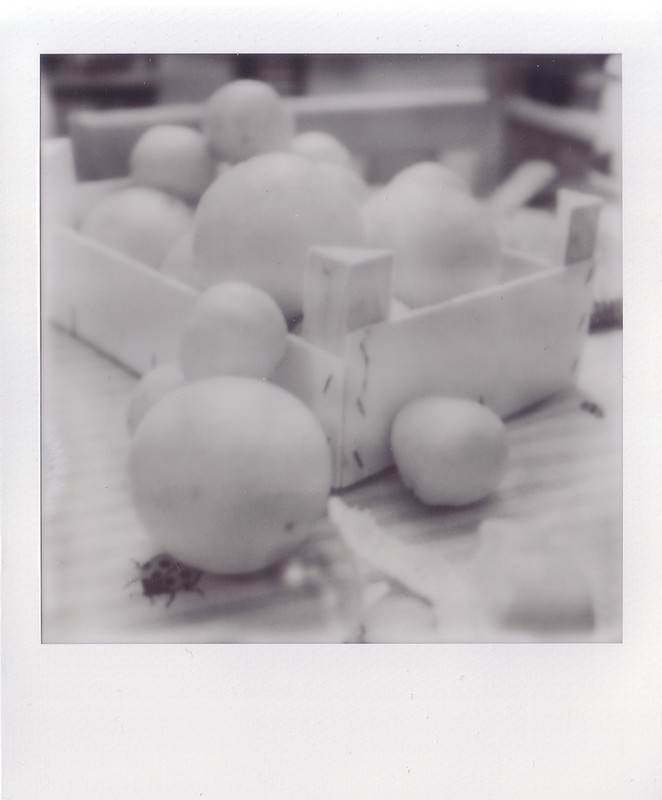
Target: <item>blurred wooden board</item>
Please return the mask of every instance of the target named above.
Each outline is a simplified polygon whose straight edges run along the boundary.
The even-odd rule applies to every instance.
[[[490,129],[488,93],[483,87],[472,86],[334,95],[310,95],[283,99],[295,117],[297,131],[324,130],[341,140],[364,166],[367,179],[373,182],[385,181],[403,167],[418,160],[436,160],[440,153],[459,147],[483,151],[486,147]],[[76,169],[79,180],[94,180],[128,175],[130,150],[141,134],[152,125],[170,122],[196,128],[200,126],[203,106],[200,102],[123,109],[82,111],[70,117],[69,128],[74,147]]]
[[[249,583],[207,582],[204,594],[179,594],[168,608],[163,597],[151,602],[140,593],[140,584],[126,585],[137,575],[134,560],[143,561],[156,553],[136,520],[129,498],[125,465],[129,442],[125,427],[126,406],[136,378],[88,346],[45,325],[43,360],[43,463],[42,554],[43,641],[48,642],[105,642],[352,641],[362,618],[352,562],[330,530],[321,532],[317,545],[302,559],[319,578],[318,582],[283,581],[283,576],[265,576]],[[411,544],[411,554],[434,570],[435,558],[470,558],[480,523],[487,518],[511,519],[542,530],[583,568],[591,584],[598,625],[590,641],[620,641],[622,592],[621,333],[593,335],[587,341],[579,375],[580,391],[570,391],[507,423],[512,451],[508,471],[498,496],[485,504],[451,511],[422,506],[404,488],[393,469],[341,493],[346,502],[370,509],[394,538]],[[605,416],[594,416],[580,407],[584,397],[599,403]]]

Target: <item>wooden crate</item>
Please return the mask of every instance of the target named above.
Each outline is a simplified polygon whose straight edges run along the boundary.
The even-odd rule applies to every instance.
[[[502,282],[493,287],[412,312],[386,313],[385,318],[346,331],[340,350],[323,347],[301,335],[289,334],[287,351],[272,380],[298,397],[314,411],[327,435],[333,456],[333,487],[347,487],[392,465],[389,437],[394,415],[411,399],[430,394],[472,398],[506,418],[573,384],[591,311],[594,253],[600,203],[596,198],[563,190],[558,199],[559,257],[549,265],[514,253],[502,253]],[[83,339],[139,375],[176,356],[180,328],[198,293],[76,232],[79,215],[93,200],[123,183],[123,179],[75,183],[71,142],[52,142],[43,153],[44,234],[42,256],[45,313],[50,321]]]

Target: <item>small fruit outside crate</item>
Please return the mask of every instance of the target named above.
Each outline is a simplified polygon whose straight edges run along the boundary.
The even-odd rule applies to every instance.
[[[557,201],[558,256],[552,264],[505,250],[502,254],[502,280],[498,285],[412,312],[386,301],[391,297],[392,261],[387,252],[319,248],[312,254],[307,274],[302,335],[289,334],[287,351],[271,380],[296,395],[314,411],[327,435],[333,455],[333,488],[347,487],[392,465],[389,432],[395,415],[408,401],[430,394],[464,397],[486,404],[504,419],[573,384],[592,308],[592,280],[600,201],[593,197],[561,189]],[[45,144],[42,156],[42,185],[44,209],[42,280],[45,313],[50,322],[83,339],[139,375],[176,356],[181,326],[197,296],[197,292],[76,232],[77,221],[93,201],[127,182],[122,178],[76,183],[71,141],[59,140]],[[338,285],[330,293],[321,264],[333,262]]]

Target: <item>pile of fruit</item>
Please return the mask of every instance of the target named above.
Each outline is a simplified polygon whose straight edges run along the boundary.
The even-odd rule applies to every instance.
[[[286,350],[288,330],[301,318],[304,272],[311,246],[379,247],[394,252],[394,297],[411,310],[498,283],[500,244],[492,218],[461,177],[439,163],[422,162],[402,171],[383,187],[367,187],[349,149],[331,135],[313,130],[297,134],[289,109],[269,85],[244,79],[223,86],[205,103],[200,130],[176,125],[156,125],[141,136],[131,152],[131,184],[110,193],[89,210],[80,231],[201,292],[181,333],[178,359],[143,376],[130,403],[128,422],[133,438],[130,459],[131,488],[137,512],[149,533],[171,556],[199,569],[225,574],[249,573],[282,560],[308,537],[313,523],[325,515],[331,488],[331,459],[328,441],[316,417],[296,398],[268,381]],[[475,403],[441,398],[423,398],[402,410],[393,426],[392,450],[403,480],[423,502],[444,505],[476,502],[492,493],[499,484],[507,453],[504,425],[491,411]]]
[[[274,298],[289,321],[302,315],[302,276],[311,246],[362,246],[386,248],[394,252],[394,296],[410,308],[433,304],[498,282],[500,245],[493,218],[485,204],[474,198],[463,178],[438,162],[421,162],[399,172],[385,187],[367,187],[354,156],[340,140],[322,131],[296,132],[290,109],[269,85],[254,80],[238,80],[221,87],[204,105],[200,129],[162,123],[147,130],[135,144],[130,155],[131,183],[103,198],[84,218],[81,232],[197,289],[206,289],[222,281],[237,280],[257,286]]]

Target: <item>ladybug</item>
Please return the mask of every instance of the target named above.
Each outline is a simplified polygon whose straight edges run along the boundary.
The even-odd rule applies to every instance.
[[[145,597],[152,598],[156,596],[165,594],[169,596],[166,607],[170,605],[179,591],[195,591],[202,594],[197,585],[203,575],[202,571],[186,565],[176,560],[167,553],[161,553],[142,564],[135,562],[141,574],[130,583],[140,580],[142,587],[142,592]]]

